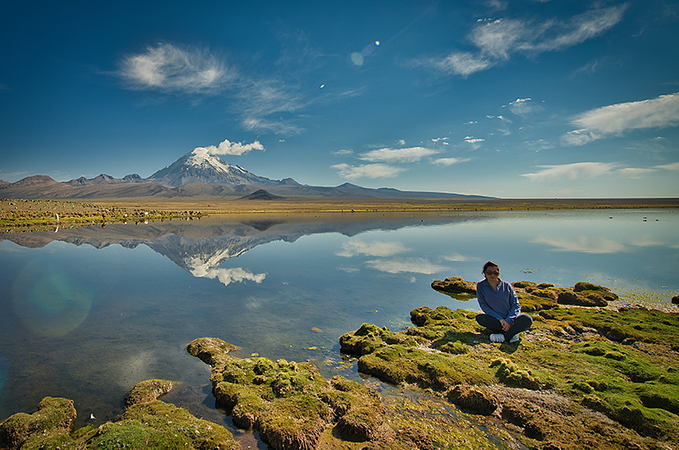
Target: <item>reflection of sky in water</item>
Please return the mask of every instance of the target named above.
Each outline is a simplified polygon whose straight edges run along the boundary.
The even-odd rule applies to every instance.
[[[341,367],[337,338],[367,322],[397,330],[409,324],[409,311],[421,306],[477,309],[476,301],[457,301],[430,289],[431,280],[454,276],[478,281],[484,261],[495,260],[508,281],[526,280],[572,286],[575,282],[587,280],[613,287],[635,286],[662,292],[679,289],[676,271],[679,253],[679,214],[675,211],[556,211],[538,212],[472,213],[461,215],[471,220],[429,225],[430,220],[413,220],[400,229],[370,229],[347,232],[305,232],[285,224],[264,230],[241,225],[237,234],[213,241],[203,236],[192,240],[190,227],[181,239],[160,239],[145,243],[103,246],[99,249],[83,244],[84,237],[73,238],[77,245],[54,241],[41,248],[25,248],[8,241],[0,242],[0,380],[4,402],[0,406],[0,421],[19,410],[33,410],[42,397],[55,394],[76,400],[80,416],[87,407],[101,420],[115,419],[127,389],[146,378],[174,379],[184,383],[172,401],[204,416],[210,378],[205,364],[185,354],[186,344],[197,337],[214,336],[243,347],[242,355],[256,353],[269,358],[316,362],[324,375],[357,376]],[[137,233],[151,229],[133,225],[129,229]]]
[[[25,326],[37,334],[48,336],[62,336],[78,327],[87,317],[92,306],[93,294],[86,280],[80,280],[66,267],[61,266],[49,259],[43,260],[33,260],[25,267],[16,279],[13,286],[12,295],[14,310]]]

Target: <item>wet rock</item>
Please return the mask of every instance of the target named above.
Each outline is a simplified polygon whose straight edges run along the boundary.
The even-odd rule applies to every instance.
[[[450,401],[458,405],[461,409],[466,410],[474,414],[490,415],[494,413],[499,404],[497,398],[491,393],[482,387],[463,385],[458,385],[449,391],[447,396]]]
[[[583,292],[563,291],[558,294],[557,301],[558,304],[567,305],[572,305],[594,307],[600,307],[607,306],[608,303],[597,291]]]
[[[76,414],[72,400],[47,397],[40,402],[37,412],[33,414],[17,413],[0,424],[0,449],[76,449],[127,448],[164,450],[170,448],[236,450],[241,449],[230,432],[221,426],[195,417],[186,410],[155,399],[169,390],[176,383],[163,380],[148,380],[137,385],[127,397],[127,407],[120,421],[105,423],[96,428],[86,427],[81,430],[72,431],[72,427]]]
[[[76,411],[72,400],[58,398],[46,397],[38,404],[38,411],[32,414],[16,413],[0,424],[0,448],[14,449],[27,448],[37,448],[42,445],[65,443],[72,441],[70,435],[76,415]]]
[[[126,397],[125,402],[126,408],[136,404],[148,402],[156,400],[161,396],[170,392],[177,383],[167,380],[154,379],[143,381],[134,386],[134,387]]]
[[[472,282],[466,281],[459,277],[450,277],[443,280],[435,280],[431,283],[431,287],[436,290],[448,293],[459,294],[469,294],[476,295],[476,283]]]
[[[193,341],[186,349],[194,356],[202,355],[205,361],[212,361],[212,374],[213,392],[218,403],[231,415],[236,426],[258,431],[272,449],[316,449],[326,428],[335,425],[337,432],[345,439],[355,441],[368,441],[380,439],[383,434],[383,417],[385,410],[378,395],[374,390],[339,376],[327,380],[321,376],[315,365],[307,362],[298,363],[281,360],[273,361],[266,358],[237,358],[228,354],[234,347],[218,339],[204,338]],[[362,332],[363,336],[381,336],[381,330],[376,327],[367,327]]]

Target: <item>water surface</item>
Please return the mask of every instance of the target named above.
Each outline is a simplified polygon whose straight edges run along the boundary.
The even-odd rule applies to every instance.
[[[483,263],[489,259],[499,263],[504,280],[527,280],[569,286],[584,280],[608,286],[624,297],[650,291],[650,299],[666,301],[679,290],[679,210],[657,210],[514,211],[423,214],[361,214],[211,217],[198,220],[113,225],[0,236],[0,308],[0,421],[19,411],[32,412],[43,396],[61,396],[75,400],[81,424],[93,413],[96,421],[115,420],[122,411],[122,399],[135,383],[150,378],[165,378],[184,382],[164,399],[188,408],[195,415],[229,425],[227,418],[215,411],[210,389],[208,367],[185,352],[186,345],[197,337],[214,336],[242,347],[241,356],[256,354],[274,359],[315,362],[326,376],[338,374],[358,379],[353,365],[342,362],[337,337],[368,322],[396,330],[409,325],[409,311],[420,306],[478,309],[475,300],[461,302],[431,290],[430,282],[453,275],[478,281]]]

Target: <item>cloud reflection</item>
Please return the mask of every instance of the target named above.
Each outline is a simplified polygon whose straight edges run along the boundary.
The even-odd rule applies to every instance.
[[[372,268],[379,271],[393,274],[404,273],[432,274],[450,270],[449,268],[440,265],[434,264],[423,258],[407,258],[403,259],[385,259],[366,261],[366,264]]]
[[[391,256],[408,251],[409,250],[399,242],[379,242],[367,243],[359,241],[349,241],[342,244],[342,251],[338,252],[336,256],[351,257],[360,255],[386,257]]]
[[[605,237],[590,237],[586,236],[568,237],[559,237],[541,236],[531,241],[532,243],[545,244],[552,246],[557,251],[564,251],[585,253],[592,254],[603,254],[616,253],[625,251],[625,246],[618,242]]]
[[[266,273],[255,274],[242,268],[218,268],[214,269],[201,267],[198,267],[191,270],[191,274],[196,277],[214,279],[218,279],[223,285],[227,286],[233,282],[242,282],[246,280],[253,281],[259,284],[266,278]]]

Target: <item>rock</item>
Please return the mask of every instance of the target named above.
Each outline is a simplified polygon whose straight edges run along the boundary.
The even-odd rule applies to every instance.
[[[0,449],[36,449],[41,448],[62,449],[136,448],[164,450],[169,448],[239,450],[240,446],[233,438],[232,434],[222,426],[194,417],[185,409],[157,400],[156,397],[168,391],[176,383],[164,380],[147,380],[136,385],[127,397],[125,412],[119,422],[108,422],[92,429],[86,428],[73,432],[72,428],[76,413],[71,400],[47,397],[40,402],[37,412],[33,414],[17,413],[0,424]]]
[[[476,294],[476,283],[472,282],[466,281],[459,277],[450,277],[443,280],[434,280],[431,285],[432,288],[439,291],[456,294]]]
[[[242,359],[228,355],[234,346],[218,339],[202,338],[192,342],[187,349],[194,356],[201,355],[204,361],[212,361],[212,374],[213,392],[218,403],[232,416],[235,426],[257,430],[272,449],[316,449],[325,429],[335,422],[338,434],[346,439],[356,441],[378,440],[382,434],[384,408],[378,394],[373,390],[353,381],[338,376],[328,380],[321,376],[316,366],[307,362],[298,363],[282,360],[274,361],[262,357]],[[380,335],[380,329],[376,327],[367,327],[362,330],[363,336]]]
[[[71,440],[69,435],[72,430],[73,422],[77,416],[72,400],[58,398],[46,397],[38,404],[38,411],[32,414],[16,413],[0,424],[0,448],[6,449],[36,448],[42,445],[48,445],[62,443]]]
[[[558,304],[567,305],[588,306],[590,307],[607,306],[608,302],[600,295],[596,292],[591,292],[586,295],[580,292],[567,291],[563,291],[558,294],[557,301]]]
[[[126,397],[125,402],[126,408],[136,404],[150,402],[156,400],[161,396],[170,392],[177,383],[172,381],[155,379],[143,381],[134,386],[134,387]]]
[[[474,414],[490,415],[494,413],[499,404],[497,399],[493,394],[486,391],[483,387],[464,385],[458,385],[449,391],[447,395],[448,399],[458,405],[461,409],[466,410]]]

